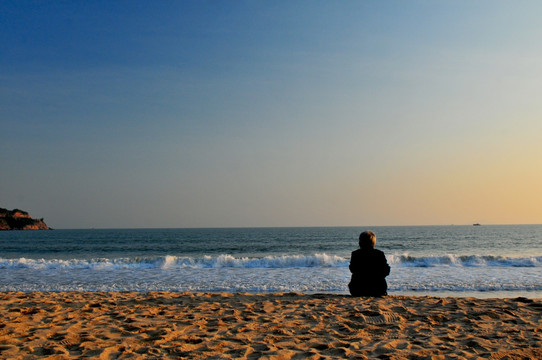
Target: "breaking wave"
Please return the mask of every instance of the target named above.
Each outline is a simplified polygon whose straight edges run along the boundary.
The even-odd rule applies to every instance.
[[[457,267],[542,267],[542,256],[524,257],[512,257],[489,255],[446,255],[440,256],[414,257],[407,254],[401,255],[392,255],[388,256],[388,260],[391,265],[395,265],[401,267],[438,267],[442,266]]]
[[[187,268],[305,268],[323,267],[327,268],[348,267],[349,259],[341,256],[323,254],[305,255],[290,255],[258,257],[237,257],[227,254],[217,256],[187,257],[169,255],[152,257],[141,257],[78,259],[29,259],[25,258],[11,259],[0,258],[0,269],[137,269],[151,269],[160,268],[164,269]],[[471,255],[462,256],[452,255],[417,257],[405,254],[401,255],[387,255],[388,263],[393,267],[510,267],[542,267],[542,256],[524,257],[487,256]]]

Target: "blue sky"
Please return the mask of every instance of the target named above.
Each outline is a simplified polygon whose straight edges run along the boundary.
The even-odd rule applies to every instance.
[[[541,25],[538,18],[542,6],[539,2],[479,1],[430,2],[426,1],[347,1],[343,2],[293,1],[73,2],[13,1],[0,3],[0,167],[0,207],[22,208],[56,228],[127,227],[397,225],[471,223],[542,223],[542,148],[539,143],[542,128],[540,100],[542,94]]]

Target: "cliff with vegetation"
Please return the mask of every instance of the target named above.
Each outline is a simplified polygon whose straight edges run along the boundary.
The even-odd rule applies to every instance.
[[[9,210],[0,207],[0,230],[47,230],[51,229],[44,223],[43,219],[32,219],[28,213],[19,209]]]

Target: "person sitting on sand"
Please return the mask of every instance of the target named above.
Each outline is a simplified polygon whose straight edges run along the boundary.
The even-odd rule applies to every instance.
[[[360,249],[353,251],[351,257],[349,268],[352,274],[351,280],[348,286],[352,296],[382,296],[387,295],[387,284],[385,278],[390,272],[390,267],[383,252],[374,248],[376,243],[376,235],[371,231],[363,231],[359,237],[359,243]]]

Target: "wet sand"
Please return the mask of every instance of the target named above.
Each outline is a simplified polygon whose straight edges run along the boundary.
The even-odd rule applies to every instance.
[[[337,359],[347,358],[368,359],[449,359],[456,358],[477,359],[542,359],[542,299],[495,299],[389,296],[382,298],[354,298],[342,295],[269,294],[217,294],[154,292],[147,293],[125,292],[95,292],[36,293],[0,292],[0,359],[68,359],[75,358],[124,359]]]

